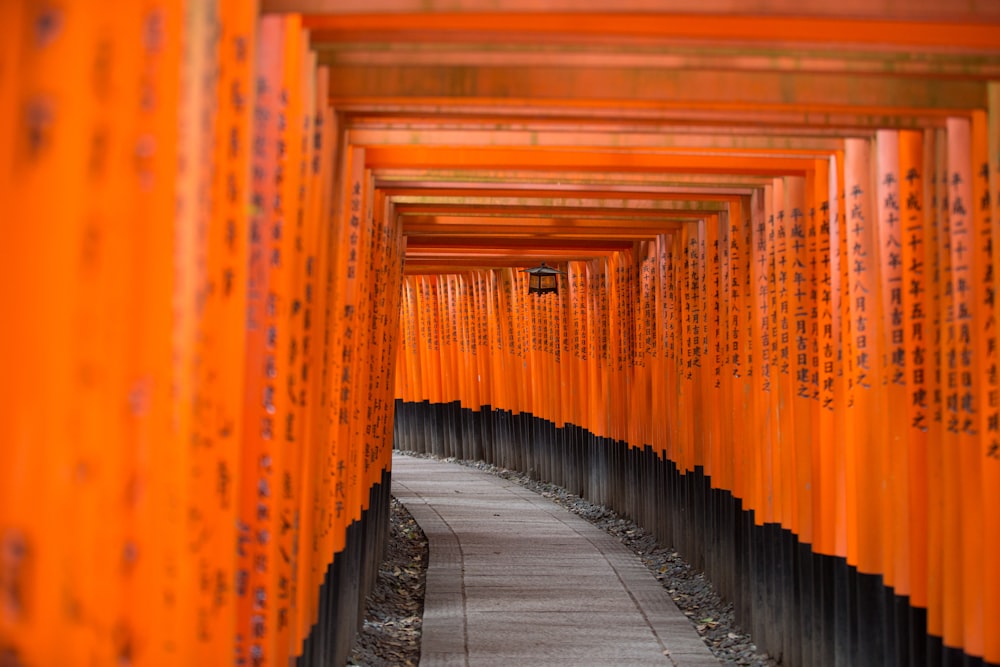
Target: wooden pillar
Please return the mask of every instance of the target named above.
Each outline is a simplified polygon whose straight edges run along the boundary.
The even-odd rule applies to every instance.
[[[931,204],[925,197],[926,183],[933,176],[925,156],[923,132],[903,131],[899,133],[899,167],[898,174],[902,285],[902,340],[905,393],[896,409],[905,405],[905,418],[896,426],[902,431],[894,435],[906,443],[907,481],[906,493],[897,495],[895,501],[905,503],[905,507],[896,506],[895,511],[899,517],[906,517],[905,533],[897,536],[896,543],[902,547],[895,565],[901,574],[896,592],[910,597],[910,604],[926,609],[926,555],[927,547],[926,448],[931,419],[931,387],[934,361],[930,354],[929,342],[934,334],[928,297],[930,293],[932,264],[928,256],[929,241],[925,211]]]
[[[984,554],[1000,553],[1000,523],[988,508],[1000,507],[1000,390],[997,386],[997,352],[995,348],[989,349],[985,364],[988,371],[986,401],[983,407],[986,423],[982,445],[983,502],[985,526],[983,537]],[[989,220],[991,235],[993,277],[990,286],[995,315],[995,300],[1000,289],[1000,173],[1000,83],[992,82],[987,85],[988,99],[987,135],[988,159],[988,186],[985,195],[989,203]],[[1000,627],[1000,569],[986,565],[983,571],[983,609],[984,629]],[[1000,663],[1000,633],[986,630],[984,640],[984,657],[987,662]]]
[[[908,415],[905,370],[903,291],[902,233],[900,198],[900,184],[904,177],[899,155],[899,133],[894,131],[878,131],[876,138],[877,153],[876,178],[879,259],[881,274],[881,342],[884,353],[881,357],[886,411],[884,420],[886,440],[880,451],[882,475],[887,489],[881,510],[885,525],[893,527],[883,532],[883,575],[885,584],[901,595],[907,595],[909,590],[908,505],[909,446],[907,422]]]
[[[945,510],[946,496],[951,492],[945,482],[948,478],[945,454],[952,443],[945,425],[943,394],[947,379],[944,365],[953,339],[949,322],[951,316],[950,293],[950,256],[945,250],[949,233],[946,189],[947,179],[947,151],[948,135],[943,127],[934,131],[932,143],[925,141],[934,152],[924,151],[934,168],[925,199],[931,202],[929,209],[930,223],[925,228],[928,232],[928,256],[931,266],[932,311],[931,319],[934,329],[940,332],[929,344],[936,367],[935,380],[938,390],[932,393],[932,419],[928,434],[928,600],[927,621],[928,633],[938,637],[944,637],[945,615],[944,609],[946,565],[945,550],[952,548],[947,545],[948,518]]]

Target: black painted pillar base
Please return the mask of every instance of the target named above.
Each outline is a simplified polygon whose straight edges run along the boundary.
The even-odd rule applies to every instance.
[[[525,413],[516,415],[487,405],[474,412],[454,403],[439,405],[397,402],[395,431],[397,448],[468,459],[477,458],[558,485],[597,504],[606,505],[653,533],[661,544],[673,546],[695,568],[704,570],[721,595],[732,601],[738,620],[753,636],[757,645],[790,667],[999,667],[942,645],[941,639],[927,633],[925,610],[911,607],[907,598],[899,596],[876,575],[860,573],[843,558],[816,554],[792,532],[776,524],[758,524],[753,513],[728,491],[715,488],[701,467],[685,472],[647,447],[641,448],[597,436],[575,424],[560,426]]]
[[[318,618],[304,644],[302,652],[296,661],[297,667],[327,667],[346,663],[365,612],[365,600],[375,583],[379,567],[384,556],[389,527],[390,473],[383,470],[380,483],[373,485],[370,491],[369,506],[358,521],[353,522],[347,529],[345,548],[336,554],[326,572],[319,593]]]

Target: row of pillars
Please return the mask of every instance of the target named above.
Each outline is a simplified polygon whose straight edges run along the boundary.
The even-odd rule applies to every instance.
[[[1000,662],[1000,574],[990,563],[1000,541],[1000,409],[995,308],[1000,139],[996,114],[975,113],[931,131],[880,131],[872,138],[844,139],[841,149],[802,175],[777,178],[747,197],[734,197],[727,210],[606,258],[568,263],[559,294],[529,295],[525,275],[510,269],[404,277],[397,441],[403,447],[488,452],[502,463],[537,473],[532,427],[521,424],[515,434],[504,426],[526,415],[557,434],[540,438],[572,460],[571,486],[638,517],[645,503],[671,502],[661,494],[637,501],[631,492],[608,490],[628,481],[617,474],[596,485],[585,470],[609,470],[589,445],[581,450],[577,430],[641,459],[646,448],[681,475],[703,475],[711,489],[731,495],[758,528],[774,527],[819,558],[833,558],[926,615],[925,632],[950,650],[992,663]],[[457,406],[491,427],[470,429],[448,413]],[[793,577],[782,585],[805,585]]]
[[[371,180],[341,145],[334,111],[327,104],[328,73],[318,66],[298,16],[260,16],[256,1],[39,2],[0,1],[0,198],[5,202],[0,249],[0,370],[0,663],[7,665],[235,665],[343,664],[380,559],[386,532],[398,291],[376,288],[400,281],[403,237],[378,210]]]

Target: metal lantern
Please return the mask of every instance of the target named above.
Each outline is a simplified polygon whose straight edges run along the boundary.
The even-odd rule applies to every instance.
[[[540,266],[522,270],[529,273],[529,285],[528,294],[534,294],[558,293],[558,276],[564,272],[548,266],[543,262]]]

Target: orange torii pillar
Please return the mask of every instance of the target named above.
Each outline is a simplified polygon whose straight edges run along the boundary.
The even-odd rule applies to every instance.
[[[991,664],[996,583],[982,555],[997,533],[997,518],[983,502],[997,493],[993,475],[995,419],[994,285],[991,181],[986,144],[997,139],[995,117],[974,113],[934,130],[879,131],[870,137],[845,139],[841,148],[802,174],[772,179],[723,215],[657,238],[656,251],[569,264],[562,295],[565,319],[546,317],[511,271],[497,271],[485,302],[453,303],[469,297],[453,289],[433,305],[488,324],[492,353],[476,377],[499,388],[480,409],[505,449],[493,459],[505,465],[535,465],[556,456],[575,473],[548,472],[580,486],[585,495],[636,518],[709,572],[732,600],[761,645],[790,664],[951,664],[963,657]],[[406,419],[431,419],[458,396],[455,382],[436,386],[439,395],[407,397]],[[553,373],[544,342],[565,327],[568,351],[556,363],[570,367]],[[441,326],[440,320],[420,314],[427,302],[412,298],[404,312],[425,328]],[[569,408],[563,425],[541,399],[555,395]],[[416,373],[436,373],[422,362],[441,358],[432,355],[406,360]],[[459,277],[410,276],[407,281],[455,280]],[[651,330],[656,344],[651,354],[642,343]],[[644,267],[655,261],[653,291]],[[651,409],[636,392],[648,385]],[[518,431],[504,425],[519,414]],[[656,374],[646,378],[651,356]]]
[[[49,5],[17,1],[1,3],[0,17],[9,29],[0,51],[0,191],[10,203],[0,254],[2,296],[18,317],[1,330],[0,365],[5,372],[0,479],[0,660],[28,665],[177,664],[310,665],[344,661],[359,620],[359,605],[377,569],[376,546],[386,533],[393,364],[399,307],[391,289],[376,298],[375,285],[400,283],[403,240],[386,201],[375,196],[371,175],[351,148],[341,143],[309,42],[297,15],[259,17],[257,2],[150,0],[105,8],[78,1]],[[345,182],[333,189],[335,158],[347,163]],[[351,322],[373,336],[350,335]]]

